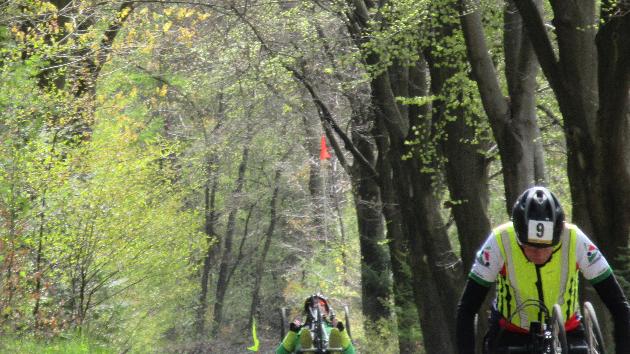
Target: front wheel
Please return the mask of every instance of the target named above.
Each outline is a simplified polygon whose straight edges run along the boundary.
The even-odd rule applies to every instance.
[[[584,319],[583,321],[585,329],[589,352],[589,354],[605,354],[604,344],[601,332],[595,312],[594,308],[590,302],[585,302],[583,310]]]
[[[552,315],[551,320],[553,343],[553,353],[558,354],[568,354],[568,350],[567,339],[561,309],[559,305],[555,304],[552,309]]]

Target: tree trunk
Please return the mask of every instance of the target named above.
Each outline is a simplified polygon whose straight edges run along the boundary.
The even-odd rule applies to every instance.
[[[504,45],[506,64],[506,75],[510,97],[507,101],[502,93],[494,66],[487,47],[478,3],[476,1],[460,0],[464,14],[460,17],[467,50],[468,58],[472,68],[473,77],[477,83],[483,105],[499,148],[501,158],[506,200],[506,210],[509,215],[516,199],[526,188],[536,183],[544,183],[545,176],[539,127],[536,122],[536,113],[535,96],[537,65],[529,40],[523,33],[520,16],[514,13],[512,4],[508,3],[504,15],[505,22]]]
[[[629,40],[627,35],[630,21],[627,3],[619,2],[602,6],[602,23],[596,38],[595,33],[595,1],[585,1],[576,6],[574,2],[563,0],[551,1],[553,11],[559,57],[556,56],[541,15],[530,0],[515,0],[544,73],[554,92],[564,119],[564,128],[568,154],[568,172],[573,204],[573,220],[593,239],[614,268],[621,268],[625,266],[619,256],[627,246],[630,230],[630,150],[628,145],[630,140],[629,97]]]
[[[394,283],[394,299],[396,308],[399,346],[400,353],[414,353],[416,348],[414,332],[420,324],[423,334],[424,344],[430,354],[439,349],[439,341],[444,340],[448,341],[448,337],[441,335],[447,332],[440,325],[434,327],[435,333],[431,332],[431,324],[429,319],[431,318],[430,305],[436,298],[432,299],[430,290],[418,293],[414,287],[411,265],[409,260],[411,252],[408,247],[408,243],[404,228],[403,216],[396,195],[391,178],[382,178],[380,184],[383,206],[383,213],[386,219],[387,233]],[[380,176],[390,176],[392,172],[388,157],[383,154],[379,154],[377,168]],[[387,149],[387,138],[378,132],[376,139],[381,152]],[[428,288],[433,289],[427,278]],[[417,306],[418,303],[423,304],[422,308]],[[416,296],[421,300],[416,302]],[[425,264],[423,268],[429,268]]]
[[[629,15],[622,8],[625,4],[617,4],[619,16],[607,20],[600,28],[597,38],[600,52],[595,51],[595,5],[593,1],[584,2],[578,7],[569,1],[552,1],[558,43],[559,59],[554,53],[540,14],[530,1],[519,0],[515,1],[521,13],[541,66],[554,91],[564,118],[564,126],[568,152],[568,171],[573,201],[573,220],[596,241],[613,266],[619,266],[617,259],[622,247],[627,246],[630,221],[628,214],[628,164],[630,130],[628,126],[628,83],[627,52],[622,50],[628,46],[625,32]]]
[[[379,144],[379,154],[383,154],[391,166],[391,172],[381,176],[381,185],[389,184],[395,194],[395,199],[383,202],[398,205],[403,224],[401,228],[410,247],[410,263],[412,267],[415,298],[420,314],[420,319],[427,349],[432,348],[431,342],[436,339],[434,352],[451,352],[450,347],[454,341],[454,320],[447,320],[438,325],[433,320],[431,327],[427,327],[427,316],[448,319],[456,305],[462,280],[461,275],[451,271],[456,267],[449,267],[456,262],[449,258],[453,256],[445,229],[439,214],[440,209],[431,186],[430,176],[421,173],[416,157],[401,161],[408,151],[404,144],[410,127],[409,119],[401,117],[387,74],[382,74],[372,80],[372,95],[376,112],[376,117],[379,134],[384,135],[388,141]],[[427,295],[439,294],[431,299],[432,303],[440,306],[430,306],[431,314],[428,313],[426,297]],[[440,278],[440,286],[434,281]]]
[[[203,123],[198,126],[202,130],[206,152],[205,161],[205,167],[206,179],[204,187],[204,231],[207,247],[200,280],[200,289],[195,318],[195,334],[198,336],[203,336],[205,331],[206,321],[206,315],[208,304],[208,289],[211,276],[212,267],[221,249],[221,243],[217,241],[217,237],[216,230],[219,217],[216,206],[216,195],[219,184],[219,175],[218,166],[219,156],[214,150],[210,137],[212,133],[216,133],[222,125],[222,119],[215,126],[210,134]],[[219,92],[217,99],[218,103],[218,109],[217,116],[224,119],[225,109],[223,97],[223,93]],[[167,126],[165,121],[165,132],[168,133]],[[200,113],[202,111],[195,109]],[[171,120],[167,118],[167,122]]]
[[[388,304],[390,300],[391,288],[389,257],[387,249],[383,243],[384,237],[384,231],[380,190],[374,175],[359,163],[353,165],[352,179],[354,200],[360,238],[361,260],[361,279],[362,303],[365,320],[364,327],[369,328],[382,319],[388,319],[390,315]],[[360,152],[371,162],[375,160],[373,148],[362,133],[355,131],[353,135],[353,141]]]
[[[408,151],[404,144],[407,138],[416,138],[410,132],[411,124],[408,116],[401,114],[394,92],[404,91],[409,82],[401,79],[405,74],[395,76],[390,80],[389,73],[385,72],[371,78],[372,102],[375,110],[376,126],[375,136],[378,140],[379,155],[391,165],[391,170],[386,170],[380,176],[381,191],[390,187],[396,196],[383,196],[383,203],[395,205],[402,216],[400,229],[410,246],[410,262],[413,274],[414,292],[425,342],[429,353],[454,352],[454,319],[451,315],[456,305],[462,280],[461,274],[456,274],[457,267],[450,267],[451,263],[458,264],[452,259],[453,255],[439,212],[440,209],[430,182],[425,182],[431,178],[420,173],[420,166],[416,163],[417,155],[405,161],[401,161]],[[366,37],[364,32],[368,32],[369,7],[364,1],[354,1],[353,12],[348,14],[350,31],[359,48]],[[377,65],[380,59],[376,53],[367,53],[366,60],[368,65]],[[437,323],[431,322],[430,327],[426,320],[436,316],[447,320]],[[388,231],[393,220],[387,219]],[[435,278],[440,278],[440,286],[435,282]],[[396,88],[392,88],[392,82],[396,82]],[[428,296],[438,295],[429,300]],[[431,314],[426,306],[430,306]]]
[[[277,211],[278,205],[277,201],[280,188],[280,182],[281,172],[279,168],[275,173],[274,182],[274,187],[270,203],[270,222],[266,232],[262,253],[256,265],[255,278],[253,289],[252,300],[250,308],[250,313],[249,317],[248,328],[252,328],[252,322],[256,314],[257,316],[257,311],[260,301],[259,296],[262,278],[264,274],[264,267],[266,258],[269,250],[277,219]]]
[[[536,80],[539,70],[539,66],[530,41],[523,26],[523,21],[513,1],[509,0],[504,10],[504,50],[506,59],[505,72],[510,100],[511,126],[517,136],[522,137],[523,143],[523,162],[518,174],[526,174],[523,182],[528,184],[515,184],[515,188],[523,188],[514,195],[506,196],[510,213],[513,204],[519,194],[533,183],[540,185],[547,183],[546,169],[544,162],[542,141],[539,127],[537,123],[536,92],[537,85]],[[542,5],[540,0],[536,0],[536,5],[541,9]]]
[[[597,35],[600,104],[597,116],[598,126],[595,137],[601,146],[601,151],[597,157],[599,175],[597,177],[598,185],[602,187],[602,201],[607,207],[605,213],[599,217],[598,228],[608,227],[603,232],[608,232],[606,239],[599,241],[604,249],[613,250],[612,256],[617,258],[621,251],[628,246],[628,240],[630,236],[630,34],[630,5],[626,1],[625,8],[620,8],[619,15],[610,17],[601,27]],[[613,264],[617,267],[627,266],[617,259],[613,259]]]
[[[239,205],[238,201],[244,185],[245,174],[247,167],[249,148],[249,138],[243,150],[242,159],[239,167],[238,176],[233,194],[234,204],[229,214],[226,229],[226,233],[223,242],[223,251],[221,261],[219,267],[219,275],[217,280],[213,322],[212,337],[216,336],[223,321],[223,312],[225,296],[228,287],[227,278],[228,272],[230,267],[233,238],[236,227],[236,215],[239,209]]]
[[[312,220],[312,232],[317,239],[328,240],[328,231],[326,227],[324,203],[325,201],[324,179],[322,173],[322,169],[321,162],[319,158],[320,150],[320,143],[321,135],[320,122],[305,118],[303,119],[306,133],[306,146],[309,153],[309,158],[308,162],[310,167],[309,174],[309,189],[313,207]]]
[[[200,290],[196,316],[195,331],[197,336],[203,336],[205,329],[206,314],[208,303],[207,297],[208,295],[208,288],[211,269],[215,258],[220,248],[220,244],[216,245],[216,231],[217,215],[215,201],[216,203],[216,194],[218,186],[218,171],[216,171],[216,161],[212,158],[207,162],[208,166],[207,169],[208,175],[205,187],[205,207],[204,213],[205,217],[204,230],[207,248],[204,260],[200,283]]]

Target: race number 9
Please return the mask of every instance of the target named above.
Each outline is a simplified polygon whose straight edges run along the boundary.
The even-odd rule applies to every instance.
[[[553,241],[553,222],[549,221],[537,220],[529,220],[528,227],[528,242],[536,243],[549,244]]]
[[[536,234],[537,237],[542,238],[544,234],[544,229],[545,231],[544,225],[541,223],[537,223],[536,228],[537,231]]]

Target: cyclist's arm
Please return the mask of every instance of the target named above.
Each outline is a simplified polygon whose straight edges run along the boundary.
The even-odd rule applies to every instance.
[[[293,353],[296,348],[296,345],[299,341],[299,334],[296,333],[292,331],[289,331],[285,337],[282,342],[277,348],[275,352],[277,354],[289,354]]]
[[[355,354],[356,352],[354,347],[353,344],[351,344],[346,348],[344,349],[343,354]]]
[[[578,240],[576,249],[578,265],[584,277],[591,283],[606,306],[612,315],[614,320],[614,335],[617,353],[627,353],[627,348],[630,348],[630,306],[607,261],[603,255],[594,244],[581,230],[577,229],[577,234]]]
[[[341,346],[343,349],[343,354],[355,354],[356,352],[352,342],[347,331],[347,328],[342,329],[344,330],[338,332],[341,338]],[[331,324],[327,323],[326,324],[326,329],[330,337],[333,328]]]
[[[287,351],[285,347],[281,344],[276,348],[275,354],[291,354],[291,352]]]
[[[495,281],[504,263],[495,235],[491,233],[477,253],[473,264],[463,293],[458,306],[457,312],[456,333],[458,354],[470,353],[474,353],[475,348],[474,317],[480,308],[490,288]]]
[[[630,348],[630,306],[623,292],[614,275],[612,272],[609,276],[593,285],[602,300],[612,315],[614,320],[614,335],[616,351],[618,354],[627,353],[628,348]]]
[[[458,305],[456,325],[456,333],[458,354],[475,354],[475,342],[474,319],[475,315],[480,308],[490,288],[477,282],[470,277],[467,281],[463,294]]]

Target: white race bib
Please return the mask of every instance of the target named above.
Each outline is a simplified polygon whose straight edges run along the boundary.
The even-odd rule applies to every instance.
[[[533,220],[529,220],[528,229],[528,242],[532,243],[551,244],[553,240],[553,230],[554,226],[553,222],[549,221]]]

